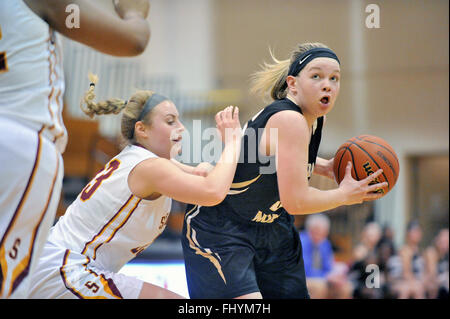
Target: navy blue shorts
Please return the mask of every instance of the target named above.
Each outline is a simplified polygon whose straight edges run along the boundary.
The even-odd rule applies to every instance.
[[[264,298],[276,299],[287,298],[309,298],[306,284],[301,245],[298,232],[292,223],[252,224],[244,223],[226,216],[226,212],[221,212],[215,207],[190,207],[186,214],[183,229],[182,243],[185,261],[188,289],[191,298],[207,298],[224,299],[233,298],[255,292],[260,292]]]

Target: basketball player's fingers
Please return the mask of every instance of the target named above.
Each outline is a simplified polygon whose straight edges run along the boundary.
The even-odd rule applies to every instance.
[[[388,183],[387,182],[383,182],[381,183],[370,185],[368,186],[367,191],[371,193],[372,192],[374,192],[378,190],[379,189],[381,189],[388,186]]]
[[[351,176],[352,162],[350,161],[348,161],[347,164],[345,171],[345,177],[347,176]]]
[[[235,119],[239,120],[239,108],[236,106],[234,106],[233,115],[233,119]]]
[[[219,120],[223,122],[224,118],[224,113],[225,109],[223,110],[222,110],[218,112]]]
[[[224,114],[224,115],[227,120],[230,119],[231,119],[232,113],[231,114],[232,108],[232,106],[228,106],[223,110]]]
[[[221,111],[217,113],[216,113],[215,117],[216,125],[218,125],[219,124],[221,120],[219,119],[221,119],[220,116]]]
[[[223,111],[221,111],[217,113],[216,116],[215,121],[216,119],[216,124],[217,128],[221,129],[222,128],[224,124],[223,115]]]
[[[364,201],[371,201],[376,200],[380,198],[385,195],[382,193],[369,193],[369,195],[368,193],[364,199]]]
[[[368,184],[375,180],[375,179],[383,173],[383,171],[384,170],[380,169],[375,172],[376,173],[371,174],[364,179],[363,178],[363,183],[367,183]]]
[[[225,108],[223,112],[223,119],[228,122],[230,122],[232,118],[232,112],[231,114],[232,108],[232,106],[229,106]]]

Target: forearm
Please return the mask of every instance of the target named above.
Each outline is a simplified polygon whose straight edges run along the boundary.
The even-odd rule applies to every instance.
[[[313,173],[317,175],[323,176],[332,179],[334,179],[334,174],[332,170],[332,160],[328,160],[318,157],[317,156],[316,161]]]
[[[241,138],[237,138],[232,142],[226,144],[219,160],[215,166],[211,171],[206,178],[211,187],[220,187],[220,193],[223,193],[225,197],[234,178],[236,168],[240,153],[241,143]]]
[[[334,189],[325,191],[317,189],[313,187],[308,187],[306,190],[296,195],[296,199],[293,207],[285,207],[288,212],[293,215],[304,215],[322,212],[328,210],[333,209],[340,206],[345,205],[346,202],[342,192],[339,188]]]
[[[110,12],[105,11],[104,9],[95,5],[88,1],[80,0],[62,1],[46,0],[49,4],[43,12],[44,18],[54,29],[69,38],[89,46],[103,53],[115,56],[134,56],[144,52],[150,37],[150,28],[148,22],[141,17],[132,14],[123,19]],[[74,4],[78,6],[80,20],[79,27],[69,28],[66,25],[66,3]]]
[[[172,158],[171,161],[178,167],[185,172],[191,174],[193,174],[195,167],[191,166],[181,163],[178,161]]]

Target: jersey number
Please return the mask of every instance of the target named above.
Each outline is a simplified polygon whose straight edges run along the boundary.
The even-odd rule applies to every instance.
[[[2,51],[4,52],[0,52],[0,73],[8,71],[7,62],[6,52]],[[2,39],[2,35],[1,26],[0,29],[0,40]]]
[[[103,181],[110,177],[113,172],[119,167],[120,163],[118,160],[112,160],[108,165],[107,167],[97,174],[96,178],[87,185],[83,190],[80,197],[82,201],[85,201],[91,198],[91,197],[101,184]]]

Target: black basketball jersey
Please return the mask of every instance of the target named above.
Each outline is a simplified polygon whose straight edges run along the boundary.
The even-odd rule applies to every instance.
[[[288,99],[277,100],[263,109],[248,122],[245,127],[240,158],[230,190],[224,201],[216,207],[232,218],[235,217],[241,221],[253,223],[266,224],[274,222],[281,222],[281,220],[292,222],[293,218],[284,209],[281,205],[278,188],[277,177],[275,162],[275,156],[263,156],[259,154],[259,142],[267,122],[271,116],[281,111],[290,110],[302,113],[300,108],[294,103]],[[323,123],[323,117],[319,117],[313,127],[309,145],[308,174],[308,179],[313,170],[316,159],[321,138],[321,134]],[[202,207],[202,209],[207,209],[207,207]]]

